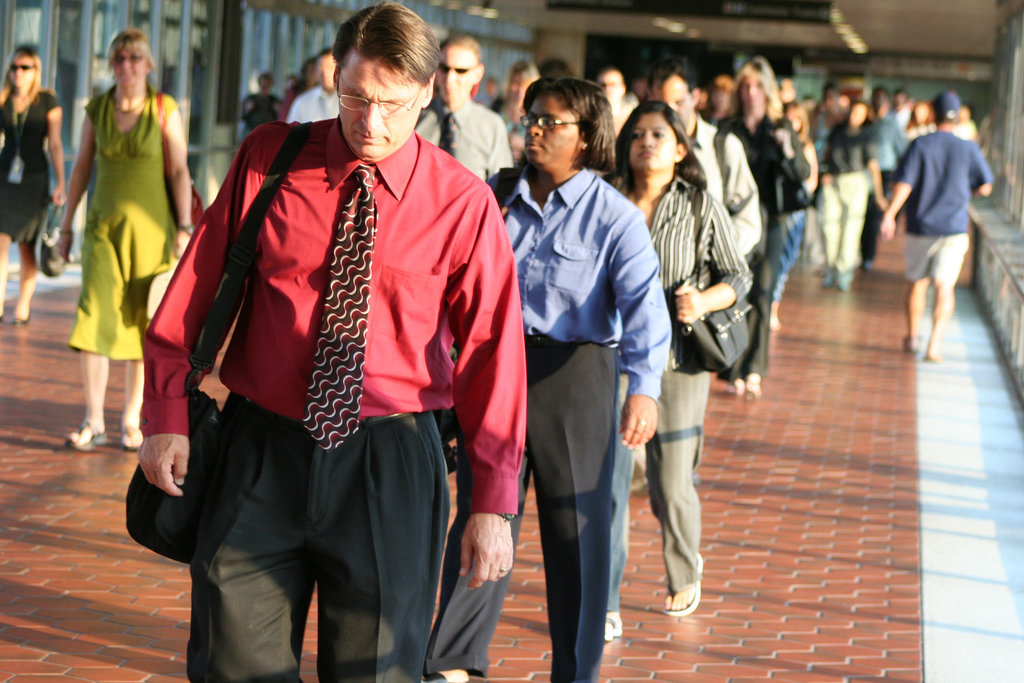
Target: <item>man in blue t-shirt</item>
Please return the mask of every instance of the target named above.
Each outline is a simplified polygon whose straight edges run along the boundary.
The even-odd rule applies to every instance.
[[[955,305],[954,289],[968,246],[968,205],[972,196],[988,196],[992,190],[993,175],[976,143],[958,138],[953,133],[961,101],[953,91],[939,93],[933,101],[937,127],[936,132],[917,138],[912,142],[894,175],[893,197],[879,227],[884,239],[893,239],[896,214],[906,205],[906,241],[905,250],[906,274],[909,284],[907,299],[907,335],[904,340],[904,350],[916,354],[918,347],[919,325],[926,305],[927,291],[930,284],[936,288],[932,332],[925,354],[926,361],[942,362],[941,341]]]

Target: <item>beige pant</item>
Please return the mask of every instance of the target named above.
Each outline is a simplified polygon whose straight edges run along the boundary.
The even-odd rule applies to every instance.
[[[952,286],[956,284],[969,244],[969,238],[967,233],[938,236],[922,235],[907,233],[904,250],[907,280],[915,281],[928,277],[942,284]]]
[[[823,186],[824,200],[823,233],[825,244],[826,265],[840,274],[848,274],[856,268],[860,259],[860,243],[870,190],[870,184],[866,172],[850,172],[836,175],[832,184]]]

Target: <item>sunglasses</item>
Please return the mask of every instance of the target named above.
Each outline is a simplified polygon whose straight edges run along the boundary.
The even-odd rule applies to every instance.
[[[36,69],[34,65],[17,64],[13,64],[9,67],[11,72],[16,72],[20,70],[23,71],[28,71]]]
[[[444,74],[447,75],[450,71],[454,71],[457,75],[464,75],[474,69],[476,67],[452,67],[442,62],[438,67],[439,71]]]

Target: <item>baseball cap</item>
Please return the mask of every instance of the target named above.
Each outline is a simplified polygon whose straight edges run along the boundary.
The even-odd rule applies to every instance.
[[[954,91],[944,91],[937,95],[933,101],[933,107],[937,121],[956,120],[962,102]]]

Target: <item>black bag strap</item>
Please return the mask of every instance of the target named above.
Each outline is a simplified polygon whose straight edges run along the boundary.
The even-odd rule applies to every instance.
[[[694,234],[695,238],[695,258],[694,271],[696,275],[695,286],[702,290],[710,285],[711,272],[707,264],[710,247],[710,232],[704,228],[704,219],[709,203],[706,199],[706,193],[694,187],[690,196],[695,222]]]
[[[238,239],[231,247],[219,285],[192,353],[189,358],[192,368],[186,380],[186,391],[192,391],[198,387],[205,371],[213,367],[218,349],[230,323],[237,298],[253,261],[259,233],[269,208],[291,166],[308,139],[311,124],[307,122],[292,128],[271,164],[258,193],[247,211]]]
[[[514,190],[522,171],[522,167],[507,167],[499,170],[497,174],[497,179],[495,187],[493,191],[498,204],[503,216],[507,213],[505,205]]]

